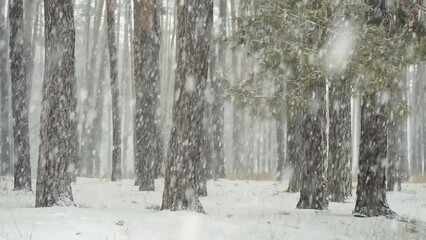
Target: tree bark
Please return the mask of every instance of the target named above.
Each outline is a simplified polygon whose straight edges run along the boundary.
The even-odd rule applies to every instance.
[[[302,158],[304,151],[305,145],[301,144],[302,140],[301,133],[303,127],[302,123],[304,111],[296,106],[290,106],[289,111],[288,119],[287,150],[288,161],[291,168],[291,174],[288,188],[287,192],[294,193],[300,191],[302,183],[302,174],[304,171],[305,166],[304,166]]]
[[[170,143],[163,196],[162,209],[169,209],[174,210],[185,209],[200,212],[205,212],[198,198],[198,189],[200,186],[200,172],[204,171],[202,164],[202,149],[203,145],[202,126],[204,107],[203,97],[205,90],[208,71],[208,60],[210,44],[210,39],[213,17],[213,0],[187,0],[183,2],[180,0],[177,3],[178,12],[177,47],[177,60],[175,95],[175,100],[173,110],[173,124]]]
[[[10,81],[8,73],[8,42],[7,19],[4,15],[0,15],[0,175],[12,174],[11,147],[10,137],[9,130],[10,123],[9,112],[11,107],[10,104]],[[6,6],[6,1],[2,0],[0,3],[0,13],[4,13]]]
[[[159,163],[162,152],[158,154],[158,139],[160,131],[158,130],[156,113],[158,101],[157,96],[158,86],[160,81],[159,74],[159,51],[160,45],[158,33],[157,4],[156,0],[139,1],[135,0],[134,5],[135,39],[134,43],[135,59],[134,61],[135,65],[135,84],[136,98],[134,127],[135,147],[134,147],[137,172],[137,182],[140,191],[155,191],[154,180],[158,171]]]
[[[324,134],[325,118],[324,99],[318,98],[311,98],[307,112],[303,117],[302,144],[309,146],[304,149],[304,157],[307,159],[303,161],[305,165],[302,175],[302,184],[300,192],[300,198],[296,208],[303,209],[317,209],[322,210],[328,208],[327,185],[324,173],[325,149],[326,147]],[[315,95],[321,95],[320,90],[318,90],[312,94]]]
[[[330,116],[329,141],[329,161],[327,170],[329,195],[332,202],[344,202],[347,198],[351,196],[352,181],[351,174],[351,151],[351,129],[349,126],[351,125],[350,106],[350,90],[347,86],[348,83],[341,79],[332,82],[330,86],[330,91],[331,107],[329,111]]]
[[[73,205],[73,197],[71,187],[71,176],[69,166],[74,160],[74,155],[77,151],[78,144],[73,144],[76,139],[77,134],[76,127],[76,104],[75,51],[75,41],[74,10],[72,0],[65,0],[61,1],[44,1],[45,23],[45,66],[40,134],[40,141],[36,196],[36,207],[65,206]]]
[[[385,169],[383,163],[387,155],[387,133],[386,129],[388,122],[384,115],[386,107],[379,102],[380,96],[365,96],[362,104],[361,113],[361,135],[360,148],[359,169],[357,191],[357,196],[354,214],[370,217],[374,216],[391,215],[395,214],[389,207],[386,198],[386,178]]]
[[[120,103],[120,96],[118,84],[118,75],[117,56],[117,52],[115,26],[115,20],[116,0],[107,0],[107,18],[108,40],[108,44],[110,64],[111,96],[112,94],[112,111],[113,137],[112,160],[112,171],[111,180],[114,181],[121,179],[121,126]]]
[[[28,115],[28,105],[29,101],[28,96],[28,85],[26,81],[26,61],[24,49],[24,29],[23,6],[23,0],[16,0],[14,1],[9,1],[10,36],[10,66],[11,82],[13,130],[15,163],[15,173],[14,190],[31,190],[31,177],[30,154],[29,136]]]

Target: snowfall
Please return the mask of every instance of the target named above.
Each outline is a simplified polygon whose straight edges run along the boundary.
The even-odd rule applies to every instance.
[[[152,240],[163,239],[167,240],[236,239],[252,240],[272,239],[426,239],[426,184],[403,184],[403,192],[389,192],[387,196],[391,208],[402,217],[398,219],[388,219],[383,217],[369,218],[356,218],[351,214],[354,207],[355,197],[350,198],[346,203],[330,203],[329,209],[325,211],[296,209],[299,193],[286,193],[287,182],[219,180],[208,182],[209,196],[200,199],[207,213],[203,214],[186,211],[159,211],[162,196],[163,180],[156,180],[156,192],[139,192],[132,179],[119,182],[111,182],[105,179],[97,179],[79,178],[73,188],[76,207],[34,208],[34,192],[13,192],[13,178],[0,178],[0,240],[7,240],[132,240],[147,239]]]

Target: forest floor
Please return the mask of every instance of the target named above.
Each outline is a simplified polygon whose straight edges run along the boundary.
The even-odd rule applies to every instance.
[[[264,181],[251,181],[221,180],[208,182],[209,196],[200,199],[207,213],[206,215],[183,211],[175,212],[158,210],[161,203],[163,180],[156,181],[156,192],[140,192],[133,184],[134,180],[125,180],[115,183],[102,179],[79,178],[73,188],[75,201],[78,207],[60,207],[40,209],[34,208],[34,192],[12,192],[13,183],[12,178],[0,179],[0,240],[7,240],[123,240],[162,239],[167,240],[180,239],[190,240],[213,239],[240,239],[244,240],[297,239],[426,239],[426,184],[403,184],[403,191],[388,193],[389,206],[401,216],[408,218],[409,223],[383,218],[354,218],[351,213],[354,207],[355,199],[351,198],[345,203],[330,203],[329,210],[324,211],[306,210],[299,210],[295,208],[299,197],[298,193],[291,194],[286,192],[287,182],[279,183]]]

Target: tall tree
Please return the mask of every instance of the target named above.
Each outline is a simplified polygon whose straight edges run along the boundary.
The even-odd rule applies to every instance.
[[[210,47],[210,41],[213,16],[213,0],[179,0],[177,3],[178,27],[177,32],[177,61],[175,92],[175,101],[173,107],[173,124],[169,147],[163,196],[162,209],[169,209],[174,210],[185,209],[200,212],[205,212],[198,198],[198,191],[200,178],[198,176],[203,169],[202,162],[203,143],[202,126],[204,107],[203,97],[205,90],[208,71],[208,59]]]
[[[386,197],[386,174],[385,167],[383,163],[387,156],[387,130],[388,120],[385,113],[388,109],[387,102],[382,102],[385,93],[379,94],[367,92],[363,94],[361,109],[361,130],[359,166],[358,183],[356,193],[357,197],[354,211],[354,215],[371,216],[394,215],[395,213],[389,208]],[[365,3],[371,7],[367,13],[367,20],[369,25],[381,25],[387,14],[386,9],[386,5],[384,0],[377,1],[369,0],[365,0]]]
[[[323,163],[325,159],[325,133],[324,129],[325,123],[325,111],[323,94],[320,93],[326,89],[312,89],[312,95],[310,100],[308,109],[303,117],[302,144],[309,146],[310,147],[304,149],[303,155],[306,159],[303,164],[305,164],[302,174],[302,183],[300,193],[300,198],[296,208],[305,209],[328,209],[328,202],[327,189]]]
[[[24,35],[23,0],[18,0],[14,1],[9,1],[10,37],[10,68],[12,91],[12,106],[13,128],[14,145],[15,167],[15,173],[14,190],[31,190],[31,177],[30,154],[28,115],[28,106],[29,102],[28,95],[28,85],[26,81],[26,65],[24,47]]]
[[[350,87],[350,83],[348,79],[340,79],[338,78],[331,81],[330,88],[330,94],[331,106],[329,110],[330,127],[329,130],[329,160],[327,176],[328,189],[331,202],[344,202],[347,198],[351,196],[352,181],[351,174],[351,164],[352,159],[351,154],[351,130],[349,126],[351,125],[350,106],[351,91]]]
[[[222,99],[224,92],[221,78],[213,78],[211,83],[213,91],[212,115],[213,145],[213,154],[212,159],[215,163],[212,171],[214,178],[225,178],[225,169],[224,162],[225,164],[224,145],[224,104]],[[227,19],[227,0],[220,0],[219,5],[219,16],[220,20],[219,29],[219,41],[218,60],[220,69],[220,73],[224,74],[226,67],[226,46],[224,43],[224,38],[226,38],[227,33],[226,29]]]
[[[8,43],[7,20],[5,16],[6,1],[2,0],[0,3],[0,143],[0,175],[10,174],[12,170],[11,163],[11,149],[9,129],[10,123],[9,113],[10,107],[10,81],[8,73]]]
[[[125,1],[123,5],[125,10],[124,19],[124,41],[122,53],[122,74],[121,78],[122,90],[122,106],[124,119],[128,119],[129,116],[131,116],[128,107],[131,97],[131,84],[130,80],[131,74],[130,72],[125,70],[129,65],[130,59],[129,57],[130,53],[129,32],[129,26],[131,21],[130,1]],[[127,154],[129,137],[131,132],[130,127],[130,121],[122,121],[123,125],[123,167],[122,171],[125,176],[127,172],[129,158]]]
[[[36,207],[63,206],[73,204],[73,197],[71,187],[71,176],[69,166],[74,160],[74,155],[78,144],[73,144],[76,139],[77,134],[76,123],[76,102],[75,54],[75,37],[74,14],[74,5],[72,0],[64,0],[62,1],[44,1],[45,25],[45,68],[43,88],[43,96],[41,120],[40,137],[41,142],[39,152],[36,197]]]
[[[135,27],[134,31],[135,35],[134,46],[135,56],[134,61],[136,101],[135,110],[134,128],[135,148],[134,146],[137,175],[137,182],[140,191],[150,191],[154,190],[154,179],[157,172],[159,162],[158,143],[157,136],[160,132],[156,123],[156,113],[158,101],[157,96],[158,87],[160,79],[159,76],[159,51],[160,45],[157,27],[158,27],[158,17],[157,0],[152,0],[142,1],[134,0],[134,17]]]
[[[111,83],[112,105],[113,136],[112,168],[112,173],[111,180],[114,181],[121,179],[121,128],[120,105],[120,96],[118,82],[117,50],[115,32],[115,20],[116,0],[107,0],[107,18],[108,40],[108,44],[110,60],[110,75]]]
[[[104,12],[105,0],[97,0],[95,6],[96,10],[94,15],[93,28],[93,35],[91,39],[89,38],[92,34],[88,35],[86,40],[86,50],[90,56],[88,56],[85,73],[85,82],[83,91],[86,96],[83,103],[83,118],[81,138],[81,155],[85,170],[82,170],[83,166],[80,167],[83,175],[92,177],[95,167],[94,163],[96,151],[96,144],[95,139],[92,139],[93,122],[95,110],[96,100],[95,96],[97,95],[95,91],[95,73],[99,58],[99,46],[103,45],[98,43],[101,42],[103,38],[100,33],[102,20],[104,16]],[[91,14],[91,0],[87,1],[87,16],[86,20],[90,19]],[[86,30],[90,27],[90,21],[87,21]]]

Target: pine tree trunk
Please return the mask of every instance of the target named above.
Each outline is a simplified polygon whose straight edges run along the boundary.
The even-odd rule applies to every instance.
[[[156,160],[154,163],[154,178],[160,177],[162,170],[162,166],[164,159],[164,146],[162,134],[161,115],[161,106],[160,101],[161,97],[161,85],[160,66],[160,62],[161,34],[160,36],[161,28],[161,11],[162,7],[161,0],[154,0],[153,19],[153,31],[155,38],[152,49],[153,63],[153,67],[151,76],[152,76],[155,88],[155,95],[157,96],[154,103],[155,111],[155,132],[154,136],[155,146],[155,154]]]
[[[332,202],[344,202],[351,194],[352,182],[350,164],[352,160],[351,154],[352,150],[351,145],[351,135],[350,94],[350,89],[345,84],[342,79],[339,79],[331,83],[330,92],[331,106],[329,112],[330,116],[329,141],[329,161],[327,170],[329,195]]]
[[[11,174],[12,169],[11,152],[10,136],[9,131],[10,120],[9,116],[10,104],[10,81],[8,73],[8,43],[7,20],[4,15],[0,15],[0,175]],[[0,13],[5,13],[6,2],[5,0],[0,0]]]
[[[386,180],[385,167],[383,163],[387,155],[387,132],[386,130],[388,122],[384,114],[386,107],[379,102],[380,96],[366,96],[362,104],[361,115],[361,137],[360,148],[359,169],[357,191],[357,196],[354,214],[371,217],[372,216],[393,215],[394,213],[389,207],[386,198]]]
[[[108,38],[108,42],[110,69],[111,90],[112,100],[113,141],[112,156],[112,171],[111,180],[116,181],[121,179],[121,126],[120,103],[120,95],[118,83],[117,49],[116,42],[115,20],[116,0],[107,0],[107,20]]]
[[[130,98],[130,94],[129,89],[131,89],[130,84],[129,78],[130,79],[129,71],[125,70],[129,65],[129,53],[130,55],[129,46],[130,48],[129,39],[129,24],[131,16],[130,15],[130,2],[125,0],[124,5],[125,12],[124,17],[124,41],[122,53],[122,75],[121,80],[122,88],[122,106],[124,119],[129,119],[128,117],[129,115],[128,106]],[[126,176],[128,172],[128,156],[127,152],[128,148],[129,130],[129,121],[122,121],[123,127],[123,152],[122,157],[123,155],[123,163],[122,168],[123,176]]]
[[[324,135],[323,133],[325,124],[325,109],[323,108],[324,102],[322,98],[314,98],[310,100],[309,107],[306,114],[303,117],[302,144],[308,146],[305,150],[303,156],[305,157],[304,162],[305,166],[302,175],[302,184],[300,192],[300,198],[296,208],[303,209],[317,209],[322,210],[328,208],[328,202],[326,180],[324,174],[325,149],[326,147]],[[317,90],[313,95],[321,95],[320,91]]]
[[[9,45],[10,43],[10,63],[12,106],[13,129],[15,164],[15,173],[14,190],[31,190],[31,177],[30,154],[29,136],[28,115],[28,105],[29,101],[28,96],[28,85],[26,81],[26,61],[24,49],[24,33],[23,0],[16,0],[14,1],[9,1],[10,36]]]
[[[175,100],[173,110],[173,124],[170,143],[163,196],[162,209],[169,209],[174,210],[185,209],[200,212],[205,212],[198,198],[198,190],[200,186],[200,176],[204,170],[201,165],[203,157],[202,152],[203,145],[202,126],[204,107],[203,95],[205,91],[208,72],[208,60],[210,44],[210,39],[213,17],[213,0],[187,0],[183,2],[177,1],[178,12],[177,47],[177,60],[175,95]]]
[[[77,144],[71,144],[76,138],[76,104],[75,51],[75,41],[74,10],[72,0],[64,0],[62,1],[45,1],[44,5],[45,19],[45,68],[43,88],[43,98],[41,119],[40,136],[41,142],[39,152],[36,197],[36,207],[63,206],[68,206],[73,204],[73,199],[71,187],[71,175],[69,172],[69,166],[74,160],[72,155],[76,153],[76,149]]]
[[[224,155],[224,146],[223,142],[224,132],[224,104],[222,98],[224,90],[221,81],[223,80],[217,77],[213,79],[212,83],[213,95],[212,113],[213,141],[213,157],[215,165],[213,170],[214,178],[225,178]],[[226,0],[220,0],[219,5],[219,15],[220,19],[219,34],[219,44],[218,59],[220,71],[221,74],[224,74],[226,66],[226,49],[224,45],[220,39],[226,38],[226,32],[227,6]]]
[[[291,106],[289,109],[288,121],[287,150],[288,161],[292,171],[289,182],[288,192],[293,193],[300,191],[302,183],[302,174],[304,171],[305,165],[304,167],[302,156],[303,156],[305,145],[301,144],[302,140],[301,131],[304,126],[302,126],[302,121],[304,112],[296,106]]]
[[[135,39],[134,43],[135,57],[135,84],[136,98],[134,127],[135,135],[135,160],[137,163],[137,182],[140,191],[151,191],[155,190],[154,181],[158,171],[157,169],[161,163],[159,163],[158,142],[159,132],[156,120],[157,118],[156,113],[158,100],[157,93],[160,80],[159,75],[159,37],[156,30],[157,24],[157,12],[155,0],[140,1],[134,0],[135,12],[134,16],[135,28]]]

